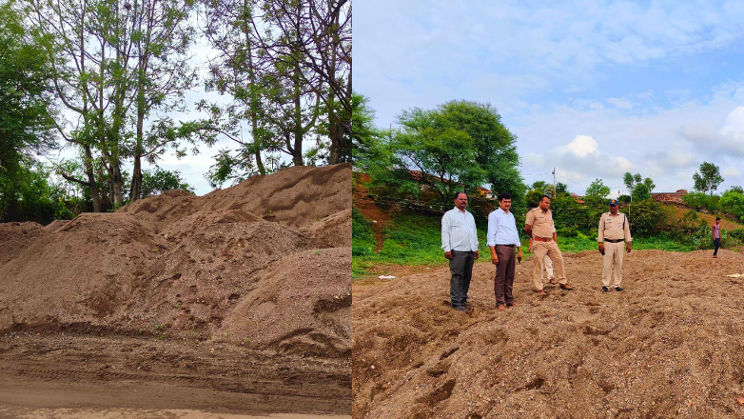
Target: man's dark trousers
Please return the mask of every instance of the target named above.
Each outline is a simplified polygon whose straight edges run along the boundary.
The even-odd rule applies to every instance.
[[[496,245],[494,248],[499,261],[496,268],[496,273],[494,281],[494,288],[497,306],[503,304],[511,306],[514,302],[513,293],[513,287],[515,268],[515,249],[513,245]]]
[[[714,238],[714,245],[715,249],[714,252],[714,256],[716,256],[719,248],[720,248],[721,239],[720,238],[716,238],[715,240]]]
[[[471,279],[474,260],[474,252],[470,251],[459,251],[451,250],[452,257],[449,263],[451,274],[450,289],[451,303],[453,307],[465,307],[467,300],[467,296]]]

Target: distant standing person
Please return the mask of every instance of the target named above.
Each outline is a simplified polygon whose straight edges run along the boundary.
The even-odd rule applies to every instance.
[[[556,275],[561,289],[570,290],[574,289],[568,283],[565,275],[562,255],[557,244],[557,235],[550,208],[551,198],[544,194],[540,199],[537,207],[530,210],[527,214],[525,222],[525,231],[533,240],[533,246],[535,261],[535,265],[533,277],[535,292],[541,295],[545,294],[542,278],[542,272],[544,263],[544,259],[546,255],[552,260]]]
[[[490,249],[492,263],[497,266],[494,281],[494,288],[497,310],[503,310],[508,307],[515,305],[513,294],[513,287],[515,268],[515,247],[518,247],[517,259],[521,262],[522,254],[521,244],[514,216],[510,211],[511,205],[511,195],[503,193],[498,196],[499,208],[491,212],[488,217],[487,243]]]
[[[622,279],[623,245],[623,241],[625,244],[625,250],[630,254],[632,238],[630,234],[629,224],[626,213],[618,213],[617,200],[611,199],[609,202],[609,212],[603,213],[600,217],[598,228],[598,242],[599,252],[603,255],[602,292],[608,292],[610,285],[617,291],[622,291],[621,283]]]
[[[712,227],[712,235],[714,243],[715,250],[714,251],[713,258],[717,258],[717,252],[721,245],[721,227],[720,223],[721,217],[716,217],[715,223]]]
[[[455,207],[444,214],[441,227],[442,246],[445,258],[449,260],[451,275],[450,287],[451,307],[459,311],[467,311],[468,304],[467,300],[469,287],[472,275],[473,262],[479,258],[477,234],[474,218],[470,212],[466,211],[468,200],[465,192],[457,192],[454,201]]]

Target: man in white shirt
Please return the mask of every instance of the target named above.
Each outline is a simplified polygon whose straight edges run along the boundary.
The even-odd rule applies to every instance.
[[[454,200],[455,208],[446,212],[442,218],[442,226],[441,230],[442,244],[445,258],[449,260],[451,275],[450,287],[451,307],[460,311],[467,311],[468,303],[467,296],[471,279],[474,260],[479,258],[477,234],[474,218],[471,213],[465,210],[469,201],[465,192],[457,192]]]
[[[510,212],[511,204],[511,194],[499,194],[499,208],[491,212],[488,217],[488,224],[487,243],[490,249],[492,263],[497,266],[494,281],[494,288],[497,310],[503,310],[515,304],[512,292],[515,272],[515,246],[519,249],[516,258],[521,262],[522,256],[521,244],[513,213]]]

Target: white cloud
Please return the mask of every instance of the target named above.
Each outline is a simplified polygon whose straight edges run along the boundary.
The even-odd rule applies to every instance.
[[[574,140],[567,144],[566,149],[578,157],[584,157],[597,154],[597,143],[592,137],[584,135],[577,135]]]

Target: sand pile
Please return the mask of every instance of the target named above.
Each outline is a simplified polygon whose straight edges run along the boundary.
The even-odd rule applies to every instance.
[[[0,223],[0,264],[3,264],[17,256],[25,248],[45,233],[44,227],[36,222],[13,222],[11,223]]]
[[[57,223],[45,229],[38,224],[0,225],[0,251],[0,329],[92,328],[107,333],[149,333],[239,343],[248,347],[325,356],[346,356],[350,350],[350,309],[351,165],[340,165],[321,168],[290,168],[273,175],[255,177],[235,187],[196,197],[177,190],[141,200],[112,214],[83,214],[69,223]],[[254,327],[271,328],[256,331]]]
[[[601,261],[596,251],[565,257],[569,281],[577,290],[567,292],[551,286],[547,297],[536,296],[531,290],[532,260],[518,265],[515,286],[516,306],[504,312],[495,311],[492,278],[494,267],[486,263],[476,263],[470,294],[475,310],[469,315],[447,308],[449,272],[446,267],[429,269],[391,281],[354,284],[353,298],[353,399],[354,417],[540,417],[743,417],[744,409],[737,401],[744,393],[744,280],[726,275],[744,272],[744,255],[722,249],[719,259],[711,259],[711,252],[674,253],[658,251],[634,251],[625,258],[624,292],[600,293]]]

